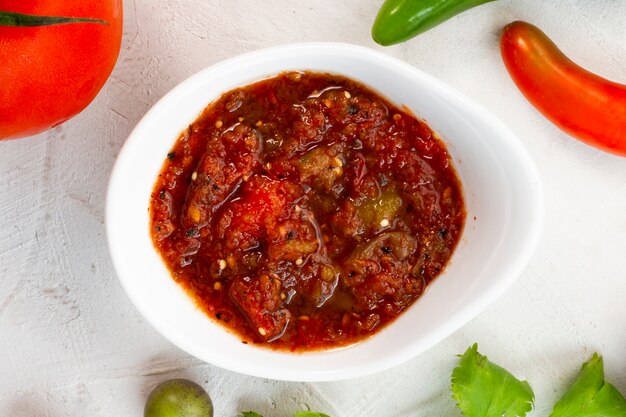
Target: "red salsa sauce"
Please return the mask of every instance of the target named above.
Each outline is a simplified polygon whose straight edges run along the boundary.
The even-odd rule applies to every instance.
[[[461,187],[445,147],[426,124],[359,83],[341,76],[309,72],[290,72],[230,91],[211,104],[181,136],[168,154],[154,188],[150,205],[152,239],[174,278],[207,314],[248,343],[256,343],[278,349],[295,351],[330,348],[352,344],[375,333],[408,308],[445,267],[459,239],[466,218]]]

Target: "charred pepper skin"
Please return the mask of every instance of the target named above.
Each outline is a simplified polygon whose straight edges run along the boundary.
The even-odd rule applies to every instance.
[[[567,134],[597,148],[626,158],[626,85],[619,84],[601,77],[581,67],[565,56],[543,31],[528,23],[517,21],[506,26],[503,30],[500,44],[502,59],[512,79],[528,101],[548,119]]]
[[[372,38],[381,45],[387,46],[403,42],[416,36],[469,9],[496,0],[386,0],[379,11],[372,28]]]

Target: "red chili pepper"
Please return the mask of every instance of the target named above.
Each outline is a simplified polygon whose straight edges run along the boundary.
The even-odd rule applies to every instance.
[[[500,47],[504,63],[513,80],[524,95],[543,115],[568,134],[592,146],[622,156],[626,156],[626,86],[605,79],[586,70],[567,58],[549,38],[538,28],[525,22],[517,21],[510,24],[503,29]]]

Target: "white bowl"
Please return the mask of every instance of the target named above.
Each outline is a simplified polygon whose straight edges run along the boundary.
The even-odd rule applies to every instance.
[[[218,366],[249,375],[283,380],[316,381],[345,379],[373,373],[398,365],[431,347],[473,318],[507,289],[525,267],[539,238],[542,222],[542,194],[538,173],[526,150],[507,128],[483,108],[432,77],[399,60],[362,47],[332,43],[315,43],[279,46],[236,57],[207,68],[178,85],[155,105],[138,124],[121,150],[111,176],[106,203],[106,226],[110,252],[120,280],[131,300],[150,323],[169,340],[192,355]],[[222,93],[284,71],[305,69],[342,74],[368,85],[399,105],[405,105],[432,127],[446,143],[462,182],[466,201],[467,220],[460,242],[447,268],[429,287],[426,293],[394,322],[366,341],[341,349],[295,354],[247,345],[210,319],[173,280],[151,241],[148,212],[151,192],[166,155],[182,131],[199,116],[202,110]]]

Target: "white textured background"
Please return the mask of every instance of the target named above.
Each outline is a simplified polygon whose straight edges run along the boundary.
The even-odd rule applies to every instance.
[[[576,62],[611,79],[626,83],[626,4],[617,0],[502,0],[468,12],[407,43],[389,48],[378,47],[368,34],[381,0],[258,1],[254,0],[127,0],[123,48],[114,74],[93,104],[83,114],[45,135],[0,144],[0,417],[77,417],[142,416],[145,395],[160,381],[173,377],[189,377],[205,385],[214,400],[217,416],[234,417],[238,411],[254,409],[270,417],[287,417],[306,405],[337,417],[459,416],[449,395],[449,377],[456,355],[476,341],[490,358],[531,382],[536,394],[536,416],[545,416],[581,365],[596,350],[605,356],[607,377],[626,394],[626,161],[573,141],[541,117],[520,95],[503,68],[498,51],[499,28],[516,19],[532,22],[548,33]],[[404,60],[452,85],[490,109],[517,133],[537,163],[544,181],[546,202],[546,226],[539,248],[524,274],[506,295],[466,326],[429,351],[402,366],[371,377],[332,383],[284,383],[243,376],[200,362],[168,343],[143,320],[122,291],[109,260],[104,234],[103,209],[108,176],[121,145],[141,116],[170,88],[202,68],[239,53],[290,41],[343,41],[375,48]]]

